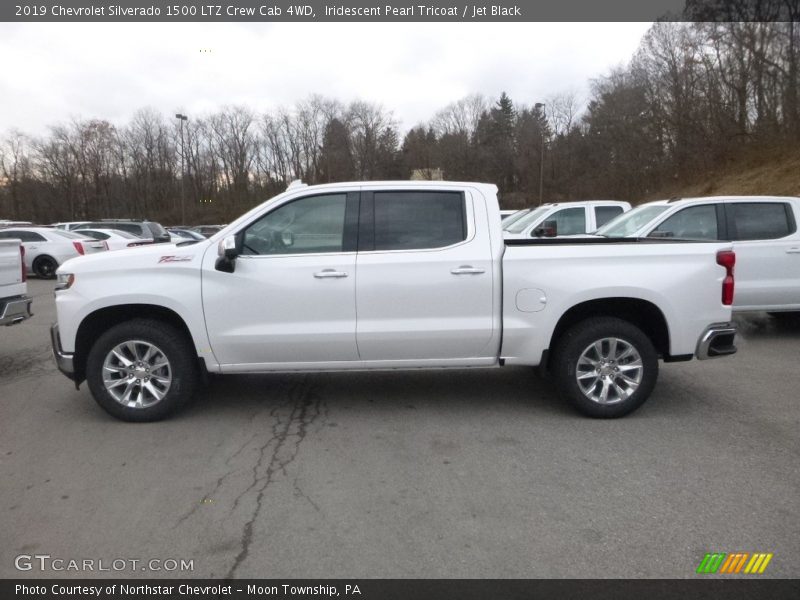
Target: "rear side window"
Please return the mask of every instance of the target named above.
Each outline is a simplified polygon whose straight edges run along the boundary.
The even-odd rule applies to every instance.
[[[719,240],[717,214],[715,203],[689,207],[677,212],[668,218],[650,233],[648,237],[663,237],[702,240]]]
[[[782,238],[794,232],[795,226],[789,212],[790,208],[786,203],[769,203],[765,202],[751,203],[737,203],[727,204],[734,222],[737,240],[757,240]]]
[[[376,192],[374,196],[374,250],[398,250],[442,248],[466,240],[467,232],[464,195],[459,192],[414,191]]]
[[[21,231],[5,231],[0,233],[0,239],[18,239],[22,242],[41,242],[48,241],[43,236],[35,232]]]
[[[623,213],[623,208],[619,206],[596,206],[595,208],[596,226],[599,228],[617,216]]]

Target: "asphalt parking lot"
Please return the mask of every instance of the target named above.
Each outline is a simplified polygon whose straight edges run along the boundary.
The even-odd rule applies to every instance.
[[[85,385],[78,391],[53,367],[47,330],[54,317],[51,282],[31,280],[35,317],[23,324],[0,331],[0,577],[123,575],[216,577],[576,577],[692,577],[705,552],[773,552],[765,577],[800,577],[800,327],[781,326],[762,314],[740,320],[739,354],[725,360],[664,365],[654,395],[638,412],[619,421],[583,419],[559,401],[550,385],[530,369],[217,377],[192,406],[167,422],[129,425],[112,419],[94,403]],[[18,572],[13,565],[18,554],[43,554],[66,559],[193,559],[192,572]]]

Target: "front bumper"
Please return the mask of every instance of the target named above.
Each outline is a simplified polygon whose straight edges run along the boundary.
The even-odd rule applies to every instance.
[[[60,339],[59,335],[58,324],[54,323],[51,327],[50,331],[52,348],[53,355],[57,366],[60,371],[69,378],[74,380],[75,374],[73,354],[64,353],[61,347]]]
[[[13,297],[4,302],[6,303],[0,306],[0,325],[13,325],[24,321],[32,316],[31,310],[32,298],[26,295]]]
[[[698,341],[696,352],[696,356],[700,360],[710,359],[733,354],[737,352],[735,344],[736,327],[730,323],[717,323],[708,327]]]

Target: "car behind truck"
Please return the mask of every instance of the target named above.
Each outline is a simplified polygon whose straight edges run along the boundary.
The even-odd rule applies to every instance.
[[[730,323],[735,258],[729,243],[652,240],[503,240],[496,186],[488,184],[435,182],[373,182],[313,186],[298,184],[239,218],[208,240],[88,256],[69,261],[60,267],[56,298],[58,320],[50,332],[58,368],[78,384],[86,380],[95,400],[110,414],[128,421],[152,421],[169,415],[193,396],[205,373],[490,367],[525,365],[545,367],[553,376],[561,395],[587,416],[616,418],[637,409],[647,398],[656,382],[659,362],[710,358],[735,353],[735,329]]]

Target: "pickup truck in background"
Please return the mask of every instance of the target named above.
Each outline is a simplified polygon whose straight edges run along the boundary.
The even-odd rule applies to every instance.
[[[191,398],[205,373],[492,367],[507,365],[543,366],[552,374],[560,394],[589,417],[618,417],[633,411],[647,399],[657,380],[659,362],[710,358],[735,353],[735,329],[730,323],[735,258],[730,243],[659,240],[503,240],[496,187],[490,184],[404,181],[329,184],[311,187],[295,182],[283,193],[248,212],[206,241],[134,248],[122,253],[102,253],[70,260],[59,268],[56,290],[57,322],[50,331],[56,365],[78,385],[86,379],[94,399],[110,414],[128,421],[151,421],[165,417]]]
[[[731,243],[736,254],[736,292],[733,311],[766,311],[779,318],[783,316],[796,317],[800,309],[800,232],[797,227],[800,220],[800,197],[743,196],[714,197],[662,200],[641,205],[599,229],[595,234],[609,238],[649,238],[727,241]]]
[[[32,316],[31,309],[32,300],[27,294],[26,270],[24,260],[24,250],[19,239],[0,239],[0,324],[5,326],[17,324]]]
[[[532,209],[520,218],[502,223],[503,235],[505,239],[521,239],[581,235],[592,232],[632,208],[629,202],[606,200],[593,200],[558,203],[549,203]]]

